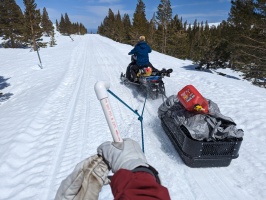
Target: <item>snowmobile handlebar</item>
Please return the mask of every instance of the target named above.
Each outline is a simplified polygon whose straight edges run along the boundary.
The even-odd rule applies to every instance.
[[[114,116],[112,112],[111,106],[108,99],[108,95],[107,91],[110,87],[110,83],[109,82],[99,81],[95,84],[94,88],[96,95],[101,104],[105,117],[112,135],[114,143],[115,142],[123,142],[122,137],[121,139],[120,134]]]

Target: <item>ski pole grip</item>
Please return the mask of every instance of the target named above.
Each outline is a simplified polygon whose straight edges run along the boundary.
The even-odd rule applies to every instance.
[[[99,81],[95,84],[94,88],[96,95],[101,104],[105,117],[112,135],[114,143],[115,142],[123,142],[122,137],[121,139],[120,134],[114,116],[112,112],[111,106],[108,99],[108,95],[107,91],[110,87],[110,83],[109,82]]]

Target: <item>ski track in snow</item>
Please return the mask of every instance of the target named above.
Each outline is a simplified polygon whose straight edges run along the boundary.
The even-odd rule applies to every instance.
[[[114,42],[98,35],[88,35],[83,37],[75,37],[72,50],[57,62],[64,66],[53,67],[53,63],[46,63],[47,85],[52,88],[49,94],[44,94],[40,97],[28,96],[28,94],[15,88],[16,94],[7,104],[11,107],[15,105],[20,108],[18,120],[13,122],[17,130],[10,129],[9,135],[1,136],[0,144],[7,150],[1,154],[0,174],[6,185],[1,184],[0,191],[2,200],[52,200],[61,182],[74,169],[75,165],[85,158],[96,154],[97,145],[112,138],[99,102],[94,91],[94,84],[100,80],[110,81],[112,91],[134,110],[137,110],[141,114],[145,98],[143,94],[139,94],[135,87],[122,85],[119,79],[121,72],[125,72],[130,59],[124,49],[131,50],[130,46]],[[158,53],[154,52],[151,56],[152,62],[157,69],[173,67],[174,71],[169,79],[167,76],[164,80],[167,96],[175,94],[187,84],[193,84],[205,96],[218,104],[223,114],[232,117],[240,128],[244,128],[245,134],[239,154],[240,158],[231,161],[230,168],[204,168],[196,169],[188,167],[184,164],[160,125],[160,121],[157,115],[157,110],[163,99],[147,100],[143,118],[145,153],[147,159],[159,172],[164,186],[168,188],[172,199],[196,200],[215,199],[221,200],[234,199],[253,199],[252,193],[256,191],[261,200],[266,197],[265,181],[266,177],[266,154],[261,147],[266,143],[266,137],[260,132],[256,132],[256,125],[266,129],[266,124],[261,122],[266,120],[265,112],[255,118],[262,119],[258,121],[250,121],[254,113],[260,113],[265,107],[265,99],[261,99],[259,91],[256,87],[250,85],[250,90],[246,91],[249,86],[241,87],[234,86],[236,80],[228,80],[224,84],[214,80],[225,78],[209,73],[202,74],[207,77],[198,76],[200,72],[177,69],[181,67],[193,65],[190,61],[184,61],[176,66],[167,66],[174,63],[175,58],[169,57],[163,61],[156,57]],[[130,137],[142,144],[139,117],[110,94],[109,98],[122,138]],[[110,188],[104,185],[99,199],[113,199]],[[17,83],[28,89],[34,89],[27,85],[27,70],[23,76]],[[15,99],[26,99],[35,97],[38,101],[33,105],[22,104],[27,101],[19,102]],[[6,126],[13,117],[8,115],[0,122]],[[24,113],[29,113],[30,118],[25,121],[20,120]],[[45,84],[39,83],[37,79],[35,87],[46,88]],[[245,95],[253,96],[256,101],[252,102]],[[58,80],[52,80],[54,73],[58,73]],[[257,170],[261,173],[259,177],[253,177]],[[10,76],[14,75],[17,71],[11,71]],[[226,100],[216,98],[223,96]],[[246,107],[253,107],[247,111]],[[237,118],[244,115],[247,117]],[[233,87],[228,87],[229,83]]]

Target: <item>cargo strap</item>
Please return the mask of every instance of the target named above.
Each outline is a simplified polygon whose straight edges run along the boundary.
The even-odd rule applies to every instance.
[[[141,115],[139,114],[137,110],[134,110],[129,106],[121,99],[111,91],[108,89],[107,91],[116,98],[128,108],[138,116],[138,120],[139,120],[141,124],[141,128],[142,144],[142,150],[144,154],[144,140],[143,125],[143,115],[146,102],[147,96],[148,95],[146,95],[142,111]]]

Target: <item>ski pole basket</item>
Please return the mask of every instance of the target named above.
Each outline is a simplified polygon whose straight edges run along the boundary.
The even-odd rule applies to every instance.
[[[223,140],[215,141],[200,141],[193,139],[190,135],[189,131],[183,125],[177,126],[171,122],[172,119],[166,116],[161,119],[161,123],[164,130],[169,138],[182,159],[186,165],[193,168],[208,167],[224,167],[229,166],[232,160],[238,158],[239,154],[238,154],[243,138],[232,138]]]

